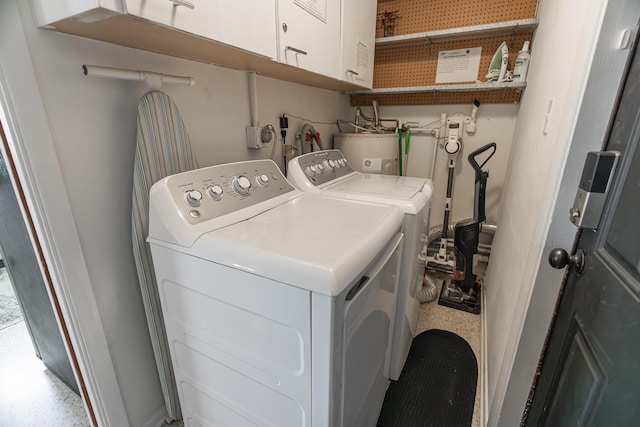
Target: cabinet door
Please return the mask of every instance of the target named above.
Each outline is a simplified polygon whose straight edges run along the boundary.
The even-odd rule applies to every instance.
[[[278,60],[282,63],[302,68],[320,74],[334,78],[338,78],[339,60],[340,20],[340,0],[278,0],[278,27],[279,47]]]
[[[126,0],[127,13],[157,23],[168,26],[264,56],[276,60],[275,7],[274,0],[244,0],[240,2],[220,0],[186,0],[182,1],[164,0]]]
[[[30,4],[35,21],[37,26],[46,26],[67,18],[82,15],[78,20],[85,22],[90,22],[95,19],[96,20],[105,19],[113,13],[122,13],[122,3],[118,0],[30,0]]]
[[[373,78],[373,69],[375,49],[375,38],[377,3],[370,0],[342,0],[341,27],[341,58],[339,79],[353,83],[368,88],[372,88]]]

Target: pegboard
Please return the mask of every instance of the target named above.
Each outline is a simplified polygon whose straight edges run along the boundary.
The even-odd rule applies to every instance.
[[[383,106],[410,105],[440,105],[469,104],[473,103],[474,99],[478,99],[481,104],[518,103],[520,100],[521,92],[516,89],[504,89],[492,91],[456,92],[427,92],[403,94],[355,94],[350,96],[350,101],[352,106],[370,106],[374,100],[378,101],[379,105]]]
[[[514,37],[511,43],[511,37],[495,37],[439,43],[396,47],[392,49],[384,48],[376,50],[375,57],[373,88],[420,86],[434,85],[435,81],[439,51],[467,48],[482,47],[481,56],[477,80],[486,81],[486,75],[493,55],[503,41],[507,43],[509,51],[509,62],[508,69],[513,70],[516,55],[523,45],[524,41],[531,40],[531,34],[521,34]]]
[[[532,33],[520,33],[514,36],[498,36],[442,42],[402,45],[377,48],[375,55],[373,88],[382,88],[425,86],[435,85],[435,80],[439,51],[467,48],[482,47],[482,51],[477,80],[483,82],[493,55],[503,41],[507,42],[509,50],[509,61],[508,70],[513,70],[515,59],[524,42],[529,40],[533,49]],[[538,0],[378,0],[378,13],[389,12],[396,12],[395,27],[392,36],[510,21],[521,19],[535,18]],[[397,94],[351,94],[351,105],[369,105],[374,98],[382,105],[461,104],[469,103],[477,98],[482,103],[506,103],[519,102],[521,93],[518,89],[506,89],[494,91],[452,92]],[[377,37],[383,37],[382,26],[378,24]]]
[[[385,12],[397,12],[397,17],[394,21],[394,34],[387,35],[399,35],[438,30],[531,18],[536,16],[538,0],[378,0],[378,17]],[[383,37],[382,23],[378,21],[376,37]]]

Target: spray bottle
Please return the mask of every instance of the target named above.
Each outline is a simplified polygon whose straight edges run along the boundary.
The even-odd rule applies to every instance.
[[[515,63],[513,75],[513,82],[522,82],[526,81],[527,72],[530,60],[529,45],[530,41],[525,41],[522,49],[518,54],[516,58]]]

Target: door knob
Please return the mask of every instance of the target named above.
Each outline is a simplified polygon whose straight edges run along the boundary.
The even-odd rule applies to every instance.
[[[584,250],[578,249],[574,255],[569,255],[566,250],[559,248],[555,248],[550,251],[548,259],[551,267],[558,269],[562,269],[569,265],[574,268],[577,274],[581,274],[584,270],[585,264],[585,255]]]

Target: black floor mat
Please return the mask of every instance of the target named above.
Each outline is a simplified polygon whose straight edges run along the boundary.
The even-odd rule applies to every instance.
[[[446,331],[434,329],[423,332],[414,338],[408,357],[399,380],[391,383],[387,391],[377,427],[425,427],[429,426],[452,427],[467,427],[471,425],[473,413],[478,371],[477,362],[473,351],[465,340],[456,334]]]

